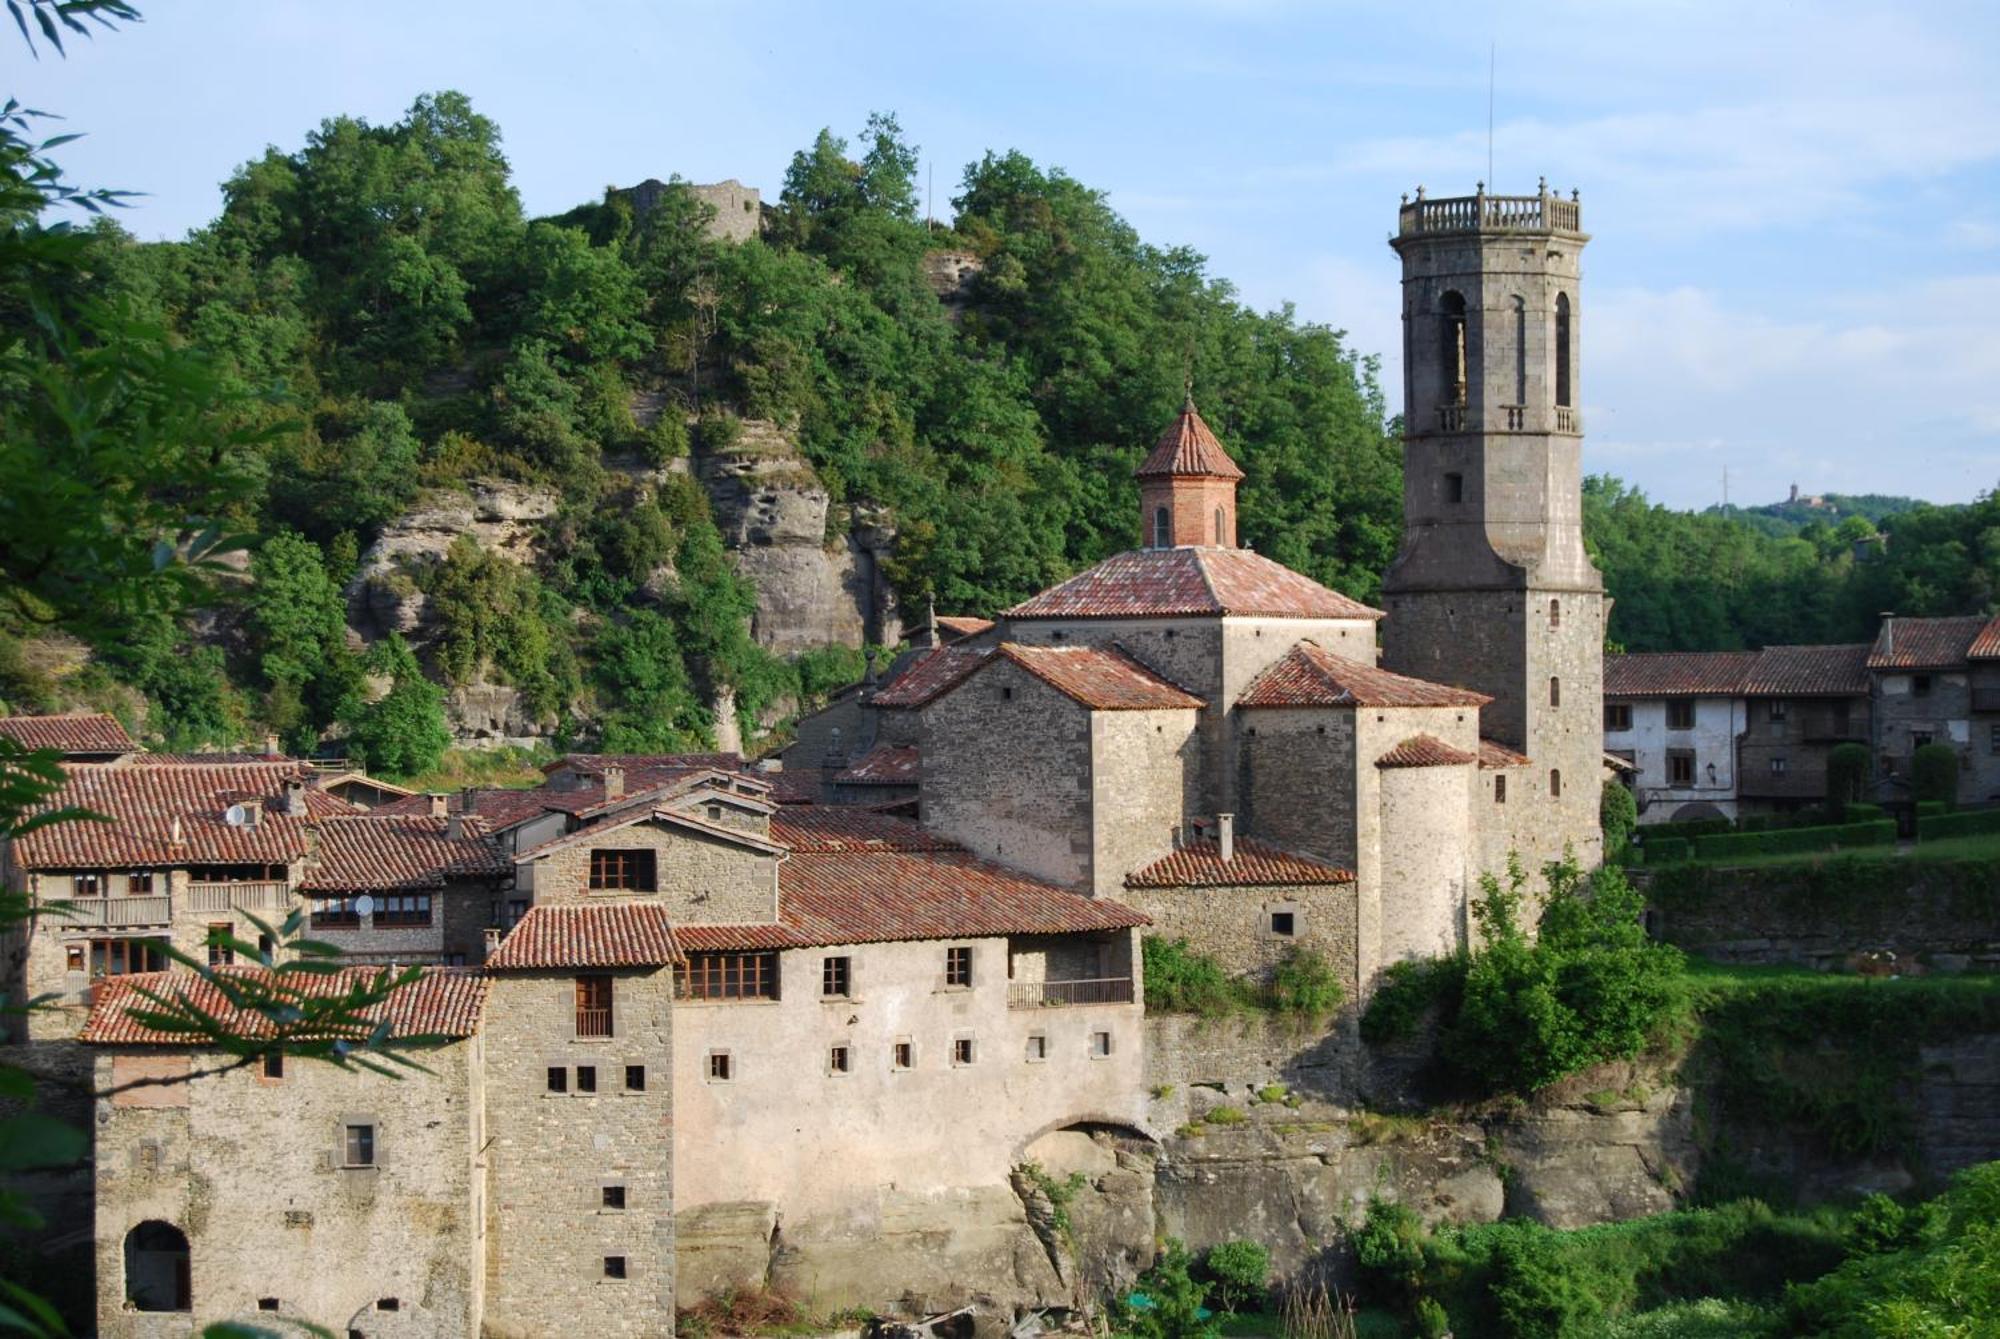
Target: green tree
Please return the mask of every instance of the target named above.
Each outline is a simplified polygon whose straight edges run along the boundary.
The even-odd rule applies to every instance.
[[[1949,744],[1933,742],[1917,747],[1912,756],[1912,795],[1917,802],[1936,802],[1955,807],[1957,801],[1960,765],[1957,751]]]
[[[1600,805],[1600,820],[1605,858],[1609,861],[1624,851],[1637,825],[1637,803],[1631,789],[1618,780],[1608,779],[1602,783]]]
[[[639,610],[623,625],[607,624],[593,646],[593,681],[609,704],[599,720],[600,743],[606,751],[650,753],[683,751],[711,746],[710,714],[695,693],[673,623],[651,611]]]
[[[359,686],[359,668],[346,646],[345,602],[339,589],[328,576],[319,548],[292,532],[280,532],[265,543],[251,560],[253,583],[248,601],[261,674],[272,694],[268,702],[273,724],[286,734],[291,747],[311,751],[320,729],[337,718]]]
[[[1828,753],[1826,798],[1829,811],[1837,820],[1845,817],[1847,806],[1862,801],[1866,792],[1866,784],[1871,768],[1871,759],[1866,745],[1851,742],[1837,745]]]
[[[373,648],[368,659],[369,673],[390,679],[390,690],[378,700],[353,704],[346,718],[349,756],[360,765],[388,777],[411,776],[435,770],[452,741],[445,712],[443,690],[425,677],[414,655],[400,637],[393,635]]]

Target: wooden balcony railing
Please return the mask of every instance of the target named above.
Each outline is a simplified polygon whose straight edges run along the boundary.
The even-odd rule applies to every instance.
[[[1133,1002],[1133,982],[1131,977],[1103,978],[1009,983],[1008,1006],[1013,1009],[1024,1009],[1081,1005],[1124,1004]]]
[[[107,928],[166,925],[171,921],[171,899],[167,894],[151,895],[73,898],[54,903],[43,903],[48,915],[59,919],[63,928]]]
[[[576,1036],[581,1037],[611,1037],[613,1033],[613,1011],[608,1008],[579,1008],[576,1012]]]
[[[214,883],[197,882],[189,884],[188,909],[197,912],[224,912],[236,909],[254,911],[283,909],[290,904],[289,887],[284,881],[246,881]]]

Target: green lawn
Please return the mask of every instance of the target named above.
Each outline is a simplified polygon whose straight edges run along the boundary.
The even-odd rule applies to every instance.
[[[1837,859],[1864,861],[1904,860],[1925,861],[1971,861],[2000,860],[2000,833],[1885,846],[1866,846],[1822,851],[1751,856],[1719,861],[1690,861],[1718,868],[1758,868],[1774,866],[1792,866]]]

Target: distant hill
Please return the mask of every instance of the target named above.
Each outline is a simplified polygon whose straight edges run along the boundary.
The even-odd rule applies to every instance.
[[[1711,506],[1701,514],[1733,519],[1763,533],[1781,537],[1794,534],[1814,522],[1831,526],[1858,515],[1879,526],[1885,518],[1907,512],[1927,504],[1920,499],[1875,494],[1857,495],[1830,493],[1822,495],[1800,494],[1787,501],[1751,507]]]

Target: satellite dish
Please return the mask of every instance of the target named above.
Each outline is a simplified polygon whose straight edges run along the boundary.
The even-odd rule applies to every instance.
[[[249,817],[247,808],[241,804],[231,804],[225,811],[223,817],[226,824],[232,827],[242,827],[246,825]]]
[[[372,916],[376,901],[369,895],[363,894],[355,900],[354,909],[357,915],[364,917]]]

